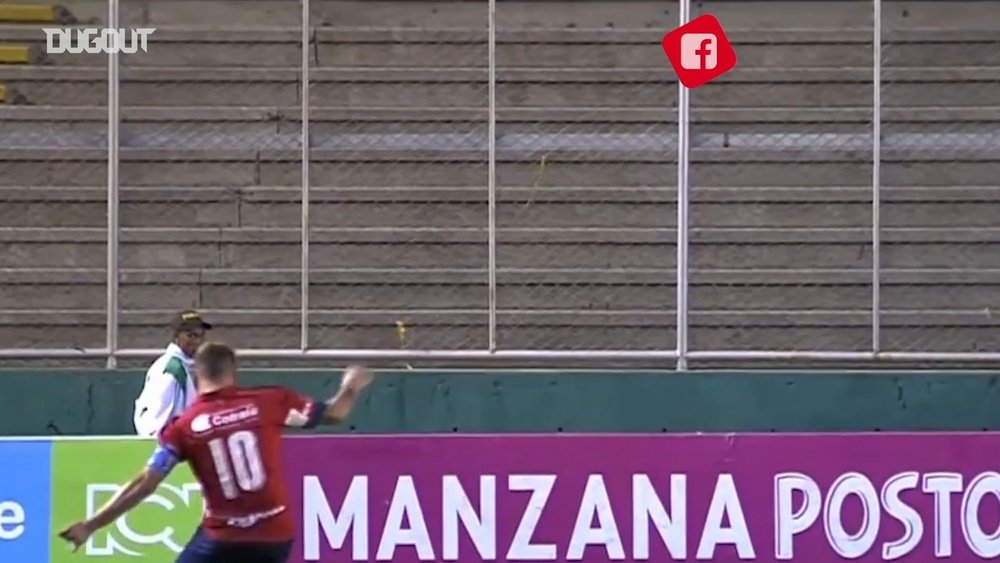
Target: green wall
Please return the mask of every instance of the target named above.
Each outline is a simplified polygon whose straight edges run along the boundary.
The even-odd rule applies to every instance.
[[[755,431],[969,430],[1000,429],[1000,387],[993,373],[807,372],[530,372],[408,371],[384,373],[365,397],[350,426],[342,429],[363,432],[568,432]],[[0,435],[78,434],[131,434],[132,404],[144,378],[140,372],[20,371],[0,371]],[[243,384],[280,384],[324,398],[334,391],[340,377],[331,373],[307,371],[245,372]]]

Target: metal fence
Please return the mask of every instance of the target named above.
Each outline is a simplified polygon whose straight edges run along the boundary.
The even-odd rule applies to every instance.
[[[304,0],[299,13],[228,29],[233,39],[216,57],[235,68],[186,69],[183,54],[170,67],[133,65],[116,53],[73,66],[24,71],[13,79],[31,82],[36,102],[78,123],[83,106],[108,110],[88,117],[92,133],[47,137],[44,128],[0,129],[9,179],[36,156],[30,149],[64,142],[44,157],[48,171],[37,179],[57,205],[107,206],[100,226],[78,219],[62,235],[107,256],[102,266],[62,253],[45,218],[12,204],[28,197],[7,181],[8,243],[34,242],[66,266],[48,273],[10,252],[6,274],[43,276],[52,301],[102,283],[104,306],[64,311],[60,322],[101,325],[104,334],[58,345],[45,339],[52,327],[24,321],[33,311],[17,308],[13,291],[4,312],[11,330],[36,331],[32,346],[0,350],[1,359],[135,359],[158,355],[159,321],[175,305],[199,305],[246,329],[241,352],[247,358],[525,363],[669,363],[686,370],[690,362],[955,362],[1000,360],[990,306],[1000,296],[995,251],[1000,112],[994,100],[1000,71],[1000,26],[971,12],[953,21],[935,21],[944,11],[891,0],[847,2],[833,15],[790,8],[782,13],[716,13],[730,30],[741,63],[726,80],[691,92],[673,82],[657,41],[666,30],[651,14],[624,15],[625,25],[538,27],[497,0],[454,9],[454,28],[373,27],[359,15],[345,24]],[[124,0],[110,0],[107,27],[134,27],[146,13]],[[167,26],[150,38],[150,58],[160,44],[196,44],[206,33]],[[688,0],[657,7],[673,26],[698,15]],[[215,208],[236,186],[245,186],[236,220]],[[164,217],[178,201],[191,205],[186,232]],[[203,254],[230,267],[179,269]],[[80,103],[63,103],[50,90],[70,86]],[[248,44],[270,44],[267,60],[252,60]],[[394,61],[386,68],[357,63],[363,55]],[[405,301],[425,303],[423,311],[399,313]],[[84,76],[86,69],[107,72],[97,85]],[[107,193],[83,193],[99,183]]]

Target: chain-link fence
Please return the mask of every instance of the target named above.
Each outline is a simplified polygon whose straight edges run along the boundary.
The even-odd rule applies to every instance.
[[[752,25],[746,29],[734,29],[730,34],[740,65],[724,79],[691,92],[690,235],[690,348],[699,351],[836,351],[861,352],[872,349],[872,199],[873,3],[862,0],[830,4],[822,13],[803,13],[794,9],[755,14],[753,5],[731,4],[714,14],[723,22],[734,20]]]
[[[552,4],[497,4],[496,90],[497,134],[496,230],[497,344],[498,349],[552,350],[672,350],[675,342],[676,126],[676,87],[658,45],[664,31],[677,17],[677,1],[636,5],[626,12],[599,4],[587,11],[552,14]],[[546,28],[531,27],[533,22],[546,21]]]
[[[156,28],[147,51],[120,57],[120,198],[121,244],[119,305],[121,323],[120,346],[127,348],[155,348],[162,345],[164,319],[180,309],[195,308],[211,310],[220,329],[217,336],[243,348],[294,348],[299,346],[301,228],[297,209],[301,207],[302,160],[300,123],[303,20],[296,3],[286,4],[280,14],[267,4],[250,0],[220,4],[182,4],[144,9],[149,4],[135,0],[121,0],[122,28]]]
[[[451,350],[482,350],[488,347],[488,119],[490,107],[488,80],[488,7],[485,2],[451,3],[446,10],[398,10],[391,5],[375,5],[356,11],[344,5],[317,3],[311,7],[314,57],[309,68],[310,177],[309,182],[309,344],[319,348],[381,349],[399,352],[426,349]]]
[[[216,335],[260,360],[367,359],[568,364],[587,361],[706,365],[720,361],[974,361],[1000,358],[992,309],[997,296],[995,246],[1000,112],[993,100],[1000,71],[1000,27],[989,23],[1000,1],[961,3],[856,0],[815,6],[809,2],[693,4],[685,1],[586,4],[586,10],[566,10],[566,3],[489,1],[424,3],[338,2],[113,2],[79,3],[17,20],[0,6],[0,339],[0,359],[144,358],[164,345],[170,313],[193,306],[217,322]],[[722,21],[739,57],[736,70],[682,97],[659,45],[664,32],[709,10]],[[154,28],[146,51],[129,54],[46,54],[42,26]]]
[[[107,139],[109,98],[107,57],[76,56],[65,58],[47,55],[43,27],[72,26],[82,22],[64,10],[42,7],[32,8],[0,3],[0,85],[4,97],[0,106],[0,343],[0,347],[15,349],[101,349],[107,342],[108,313],[107,304],[109,229],[107,216],[108,200],[108,174]]]
[[[883,4],[882,133],[881,185],[883,204],[882,320],[884,349],[912,352],[965,352],[996,351],[1000,344],[992,311],[1000,301],[997,273],[1000,266],[996,212],[1000,210],[997,174],[1000,170],[1000,113],[997,109],[998,67],[1000,60],[1000,23],[992,17],[1000,3],[964,4],[961,10],[935,10],[905,2],[886,0]]]

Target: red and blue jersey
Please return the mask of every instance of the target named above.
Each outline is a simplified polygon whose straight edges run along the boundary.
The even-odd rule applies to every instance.
[[[158,446],[149,465],[152,470],[165,474],[182,461],[189,463],[201,487],[205,505],[205,513],[202,525],[207,535],[214,540],[230,542],[272,542],[294,539],[295,523],[290,513],[281,460],[281,437],[286,427],[309,428],[318,424],[323,415],[324,404],[282,387],[230,388],[203,394],[180,416],[171,421],[160,433]]]

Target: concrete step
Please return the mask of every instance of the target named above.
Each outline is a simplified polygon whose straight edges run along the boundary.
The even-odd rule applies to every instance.
[[[284,68],[124,68],[121,73],[121,103],[125,106],[192,106],[209,104],[223,106],[285,106],[299,104],[299,70]],[[497,102],[500,106],[587,107],[663,107],[675,102],[674,78],[661,67],[604,70],[500,68],[497,73]],[[311,72],[311,94],[314,104],[409,107],[486,106],[486,69],[389,69],[323,68]],[[859,107],[871,102],[870,68],[808,69],[767,69],[740,67],[725,76],[712,87],[693,93],[692,102],[697,107],[813,107]],[[886,69],[883,78],[889,90],[885,100],[888,106],[948,105],[953,106],[994,105],[996,101],[989,84],[1000,78],[1000,67],[921,67]],[[0,79],[36,105],[101,105],[107,100],[106,70],[102,68],[77,68],[24,66],[0,69]]]
[[[845,311],[841,313],[790,312],[736,314],[729,312],[695,313],[690,316],[692,344],[698,349],[865,350],[870,343],[870,314],[864,311]],[[315,349],[485,348],[488,317],[484,309],[460,312],[428,311],[389,311],[378,313],[362,313],[346,311],[314,311],[312,316],[310,344]],[[613,313],[527,313],[506,311],[498,315],[498,337],[503,348],[536,349],[671,349],[673,345],[673,311]],[[1000,342],[996,337],[997,321],[978,312],[958,311],[950,313],[895,313],[883,315],[883,335],[887,350],[912,350],[916,341],[922,350],[966,351],[976,349],[994,349]],[[0,311],[0,336],[13,347],[100,347],[105,342],[104,312],[49,311],[43,313]],[[295,349],[299,342],[299,312],[290,310],[258,311],[209,310],[218,326],[213,335],[238,347],[258,347],[265,341],[269,347]],[[123,347],[160,348],[169,337],[164,323],[170,313],[166,310],[122,313],[119,338]],[[395,322],[402,320],[407,328],[405,343],[401,343]]]
[[[293,285],[299,289],[300,268],[273,268],[263,269],[241,268],[120,268],[118,275],[121,286],[176,285],[233,286],[270,286]],[[752,287],[782,286],[786,287],[811,286],[846,287],[871,285],[871,269],[764,269],[694,268],[689,272],[692,286],[706,287],[730,284]],[[318,266],[309,268],[311,285],[324,286],[366,284],[370,285],[427,286],[450,285],[460,286],[486,283],[487,268],[331,268]],[[596,269],[564,268],[500,268],[496,271],[499,285],[554,285],[580,283],[581,279],[594,286],[628,285],[641,286],[672,286],[675,282],[675,270],[660,268]],[[952,286],[956,285],[983,286],[996,283],[1000,270],[970,267],[965,269],[947,268],[880,268],[880,280],[885,287]],[[60,284],[102,285],[107,280],[104,268],[56,268],[2,268],[2,282],[11,285]]]
[[[809,187],[870,186],[871,177],[870,151],[860,145],[857,151],[692,149],[692,184],[704,187]],[[120,180],[124,187],[195,186],[228,187],[269,186],[295,187],[301,184],[301,157],[296,151],[223,150],[156,151],[131,149],[121,151]],[[485,152],[429,151],[334,151],[315,149],[311,151],[310,175],[313,186],[395,187],[453,187],[484,186],[487,182],[487,160]],[[531,151],[498,153],[497,184],[501,186],[590,187],[670,187],[676,176],[669,151],[589,151]],[[1000,161],[990,149],[960,151],[883,150],[882,181],[884,186],[923,187],[992,186],[1000,175]],[[106,183],[107,166],[106,153],[100,150],[0,149],[0,186],[100,186]]]
[[[177,120],[145,121],[125,120],[120,127],[120,146],[138,148],[282,148],[297,149],[301,136],[300,121],[291,122],[262,116],[254,121],[222,120],[189,121]],[[485,143],[488,133],[487,120],[455,122],[414,121],[393,123],[361,120],[310,121],[310,138],[313,146],[328,147],[351,145],[360,149],[395,147],[417,150],[466,148]],[[642,144],[657,145],[676,136],[677,125],[666,121],[611,123],[597,121],[602,118],[596,112],[593,120],[574,123],[556,122],[498,122],[496,133],[501,150],[552,141],[564,143],[588,137],[603,141],[608,149],[615,145],[642,148]],[[107,135],[107,124],[96,121],[61,121],[53,117],[45,120],[21,120],[5,123],[0,130],[0,147],[104,147]],[[780,135],[834,134],[828,144],[837,143],[837,134],[858,134],[860,127],[852,124],[839,124],[793,123],[768,127],[749,124],[728,126],[722,125],[699,127],[697,134],[714,133],[755,133],[769,136],[772,143],[781,141]],[[983,123],[965,133],[976,133],[976,128],[989,135],[992,123]],[[923,132],[933,134],[932,125],[928,125]],[[937,125],[940,132],[946,126],[942,123]]]
[[[675,304],[675,273],[670,270],[519,270],[498,271],[498,308],[507,311],[633,311],[653,309],[670,310]],[[690,289],[691,309],[698,312],[719,311],[744,312],[778,310],[863,310],[871,304],[871,280],[868,272],[718,270],[692,272]],[[479,309],[485,306],[487,295],[486,270],[317,270],[310,271],[310,306],[316,309],[371,310]],[[140,270],[124,272],[120,277],[120,307],[131,312],[165,308],[208,307],[219,309],[266,308],[294,309],[300,305],[300,275],[298,271],[194,270]],[[925,271],[887,270],[881,276],[881,307],[885,312],[988,309],[1000,307],[997,270]],[[106,298],[106,273],[102,270],[4,270],[0,285],[0,310],[87,310]]]
[[[870,228],[817,229],[813,228],[694,228],[691,232],[691,263],[694,268],[865,268],[871,265]],[[673,267],[675,230],[667,228],[560,228],[502,228],[498,233],[497,261],[503,268],[600,268]],[[146,229],[124,228],[120,236],[122,265],[127,268],[297,268],[300,260],[300,232],[296,229]],[[486,229],[339,228],[311,230],[310,253],[318,268],[347,263],[356,268],[482,268],[488,260]],[[888,268],[994,268],[1000,266],[1000,230],[993,228],[949,228],[931,229],[883,228],[882,262]],[[106,248],[105,229],[7,229],[0,231],[0,248],[10,268],[103,267]]]
[[[230,122],[241,125],[278,122],[279,130],[298,130],[302,107],[208,107],[202,106],[164,107],[126,106],[120,112],[123,128],[158,125],[163,126],[184,122],[187,127],[212,124],[219,128]],[[866,106],[853,107],[779,107],[693,108],[691,119],[694,127],[753,125],[755,130],[772,126],[843,124],[870,125],[872,108]],[[312,128],[393,124],[399,126],[446,123],[481,123],[488,119],[488,107],[426,107],[404,108],[365,106],[338,107],[311,104],[309,117]],[[655,106],[627,108],[603,107],[576,108],[540,107],[498,107],[496,113],[498,123],[543,125],[551,122],[566,127],[605,124],[635,125],[643,128],[665,123],[675,126],[677,114],[674,109]],[[884,126],[910,127],[961,122],[963,132],[980,124],[993,126],[1000,121],[1000,105],[971,107],[949,106],[929,106],[884,108],[881,117]],[[74,127],[92,126],[103,132],[107,125],[107,109],[102,106],[0,106],[0,115],[5,131],[15,123],[44,124],[46,128],[68,123]]]
[[[518,1],[497,3],[497,28],[588,28],[593,27],[670,29],[677,24],[676,2],[663,3],[640,1],[611,2],[606,0],[586,3],[587,10],[573,10],[574,4],[564,1]],[[486,2],[429,1],[425,2],[356,0],[348,1],[323,0],[311,3],[312,23],[317,26],[469,27],[486,25]],[[212,1],[200,0],[126,0],[121,3],[121,21],[130,25],[151,24],[162,27],[174,25],[258,26],[265,25],[301,25],[301,13],[279,0]],[[872,26],[871,6],[837,1],[805,2],[772,1],[747,3],[729,0],[712,2],[710,11],[731,27],[768,30],[787,29],[863,28]],[[887,3],[883,11],[883,24],[888,29],[943,27],[978,29],[988,28],[995,13],[989,3],[965,0],[910,3],[898,2]],[[107,4],[99,0],[66,0],[66,4],[78,18],[103,20],[107,14]],[[695,5],[691,17],[700,15],[706,7]]]
[[[0,43],[0,64],[28,64],[32,59],[32,49],[25,45],[4,43]]]
[[[475,2],[432,1],[415,4],[411,2],[377,2],[357,0],[353,1],[318,1],[311,4],[312,24],[316,26],[344,25],[349,26],[426,27],[466,27],[486,25],[486,4]],[[289,8],[288,4],[277,0],[259,0],[222,2],[125,0],[121,3],[122,21],[136,25],[149,23],[157,26],[186,25],[252,26],[274,25],[290,26],[301,24],[301,10]],[[568,14],[565,2],[520,3],[498,7],[498,25],[507,26],[603,27],[609,23],[621,27],[642,27],[647,24],[676,23],[676,16],[666,15],[664,7],[633,1],[623,3],[599,2],[584,13]],[[96,0],[70,0],[69,5],[79,17],[106,18],[107,7]]]
[[[871,203],[871,187],[832,186],[768,187],[712,187],[692,186],[690,190],[692,205],[717,204],[840,204]],[[676,199],[676,191],[668,187],[623,187],[619,186],[577,187],[497,186],[497,202],[523,205],[563,203],[625,203],[672,204]],[[420,187],[416,186],[374,187],[343,186],[339,187],[311,187],[309,193],[310,202],[319,205],[370,203],[411,203],[415,205],[438,203],[476,203],[487,200],[487,187]],[[301,201],[301,187],[252,186],[239,188],[174,186],[167,185],[156,187],[124,187],[119,190],[119,199],[123,204],[201,202],[206,203],[238,197],[245,201],[287,204]],[[992,202],[999,187],[993,185],[980,186],[948,186],[942,187],[884,186],[880,191],[880,200],[887,205],[904,204]],[[23,202],[65,204],[104,202],[107,196],[107,187],[77,187],[73,186],[45,187],[0,187],[2,200],[12,204]]]
[[[120,194],[120,223],[126,227],[178,228],[191,227],[266,227],[295,228],[301,224],[301,191],[295,189],[261,188],[230,189],[220,188],[123,189]],[[499,228],[561,227],[669,227],[676,224],[675,192],[668,189],[503,188],[498,190],[496,218]],[[689,218],[694,227],[769,227],[862,228],[871,226],[871,194],[869,189],[749,189],[700,189],[693,192]],[[444,229],[481,227],[486,222],[488,195],[485,189],[428,189],[318,188],[310,191],[310,224],[316,228],[351,227],[420,227]],[[887,227],[993,227],[1000,212],[1000,187],[968,189],[886,189],[882,196],[882,226]],[[0,188],[0,223],[7,227],[100,227],[106,224],[106,188],[32,188]]]
[[[202,142],[235,138],[267,148],[296,142],[301,132],[301,108],[126,107],[121,111],[122,146]],[[865,134],[870,130],[871,108],[695,108],[691,117],[695,145],[716,142],[706,134],[758,134],[759,143],[780,141],[782,135],[797,135],[797,145],[810,138],[815,146],[834,145],[849,135]],[[377,135],[381,138],[396,136],[397,141],[422,134],[487,136],[488,108],[424,108],[402,109],[364,107],[350,108],[310,107],[310,130],[314,145],[338,142],[337,136]],[[497,135],[499,140],[534,135],[558,136],[612,134],[642,138],[671,138],[676,135],[676,112],[668,108],[499,108],[497,115]],[[0,146],[66,146],[104,143],[107,130],[107,110],[101,107],[10,106],[0,106]],[[883,113],[883,145],[891,149],[897,138],[910,142],[922,133],[939,135],[931,144],[939,149],[946,139],[956,136],[957,122],[963,135],[991,135],[1000,130],[1000,106],[978,107],[907,107],[886,109]],[[739,137],[723,139],[730,146],[739,142]],[[837,134],[841,137],[819,138],[819,134]]]
[[[583,123],[572,126],[553,124],[499,124],[494,138],[498,159],[505,161],[529,158],[630,161],[661,160],[664,154],[675,155],[678,135],[667,124],[655,124],[643,130],[634,124],[603,124]],[[487,128],[477,123],[443,125],[415,124],[410,126],[364,125],[359,132],[353,125],[309,134],[311,161],[351,158],[358,160],[403,160],[436,158],[442,160],[482,160],[490,144]],[[796,159],[849,160],[871,151],[871,133],[860,125],[834,124],[828,128],[811,125],[776,125],[760,131],[750,124],[739,125],[696,127],[690,136],[691,150],[721,154],[733,159],[788,161]],[[242,130],[237,124],[222,123],[221,131],[196,131],[181,122],[165,126],[126,126],[119,139],[120,149],[159,160],[202,160],[246,158],[250,151],[260,151],[259,158],[284,160],[301,158],[302,133],[294,127],[260,123]],[[957,132],[944,124],[917,127],[901,126],[883,134],[881,146],[888,160],[904,158],[917,159],[951,154],[954,160],[995,159],[1000,128],[995,123],[981,123],[971,131]],[[77,158],[72,151],[105,149],[107,134],[102,131],[74,131],[70,128],[40,129],[14,124],[9,132],[0,132],[0,147],[34,153],[36,159],[48,152],[50,159]]]
[[[315,67],[426,67],[430,62],[439,67],[482,67],[488,65],[486,26],[471,29],[317,28],[310,30],[310,64]],[[662,64],[661,29],[547,29],[501,30],[497,35],[497,64],[503,67],[591,67],[595,68],[650,67]],[[159,28],[151,38],[154,47],[145,53],[123,54],[120,59],[122,66],[194,67],[215,66],[227,67],[298,66],[302,65],[301,47],[303,40],[300,26],[253,28]],[[830,29],[811,31],[781,30],[762,35],[756,30],[728,29],[727,34],[739,52],[741,66],[768,68],[871,66],[871,30]],[[995,31],[972,30],[960,36],[946,29],[925,29],[883,34],[885,66],[976,66],[1000,64],[1000,56],[996,49],[983,46],[1000,44],[1000,35]],[[40,29],[17,26],[0,26],[0,39],[30,46],[43,53],[46,39]],[[49,63],[61,66],[105,66],[107,58],[101,54],[58,54],[43,58]]]
[[[792,2],[777,1],[748,3],[737,0],[725,0],[707,5],[702,4],[692,11],[692,17],[709,11],[728,25],[768,31],[787,28],[801,29],[837,27],[863,28],[872,26],[873,14],[869,6],[854,3],[824,2],[817,4],[802,1]],[[973,1],[953,2],[943,1],[918,2],[888,1],[883,4],[882,21],[884,30],[907,30],[934,27],[966,29],[995,29],[991,22],[981,18],[992,12],[994,6]]]
[[[77,21],[71,12],[62,6],[8,0],[0,4],[0,22],[19,24],[73,24]]]

